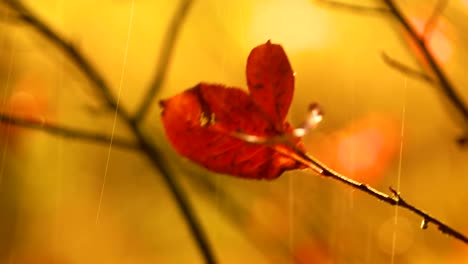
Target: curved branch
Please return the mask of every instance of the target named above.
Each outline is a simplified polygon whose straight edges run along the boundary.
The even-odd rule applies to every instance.
[[[388,195],[366,184],[353,180],[334,171],[314,158],[306,154],[299,150],[295,150],[305,162],[305,166],[309,164],[309,162],[323,170],[323,171],[320,175],[336,180],[355,189],[359,190],[383,202],[393,206],[397,206],[406,209],[422,218],[422,227],[427,228],[427,225],[432,223],[443,233],[456,239],[468,244],[468,237],[450,226],[427,213],[403,199],[400,194],[395,191],[394,189],[390,188],[392,195]]]
[[[182,0],[176,12],[168,29],[167,35],[165,40],[162,46],[160,53],[161,58],[158,60],[157,71],[151,84],[148,90],[144,96],[135,116],[135,120],[139,121],[143,120],[149,109],[153,101],[155,96],[160,89],[165,79],[172,53],[175,47],[175,44],[183,23],[187,15],[193,1],[191,0]]]
[[[330,0],[318,0],[317,2],[324,5],[328,5],[333,8],[338,8],[349,11],[360,13],[368,13],[387,14],[391,14],[390,10],[388,8],[380,7],[375,7],[360,5],[342,2],[338,1]]]
[[[408,33],[411,39],[415,42],[416,46],[424,57],[435,76],[439,85],[441,88],[443,93],[449,101],[454,107],[456,111],[460,113],[464,121],[464,128],[466,129],[468,122],[468,107],[456,90],[455,87],[444,72],[429,49],[426,42],[428,36],[432,30],[433,26],[439,17],[441,13],[447,4],[448,0],[439,0],[425,26],[423,35],[419,34],[406,18],[396,5],[393,0],[383,0],[387,8],[372,7],[350,4],[332,0],[318,0],[319,3],[331,5],[329,6],[360,12],[372,12],[384,14],[392,14]]]
[[[95,133],[81,130],[48,123],[42,123],[28,119],[24,118],[16,117],[0,113],[0,122],[9,124],[14,125],[20,127],[31,129],[58,136],[65,138],[74,139],[93,142],[103,144],[110,144],[111,140],[111,136],[106,134],[99,133]],[[112,145],[120,148],[134,150],[139,150],[140,147],[136,143],[123,138],[118,137],[114,136],[112,140]]]
[[[104,100],[111,109],[115,109],[120,115],[126,119],[130,117],[128,113],[122,107],[117,105],[117,102],[112,94],[110,87],[99,72],[94,67],[72,44],[71,42],[66,40],[54,31],[34,14],[20,1],[16,0],[4,0],[7,5],[13,10],[17,12],[20,20],[29,25],[58,48],[74,63],[75,63],[77,67],[98,89],[104,98]]]
[[[417,47],[421,52],[429,64],[430,67],[436,76],[444,93],[449,100],[457,110],[462,116],[465,122],[465,127],[468,122],[468,108],[457,92],[454,86],[443,71],[441,67],[437,62],[434,56],[430,51],[424,38],[419,35],[415,29],[405,17],[396,5],[393,0],[383,0],[393,14],[414,41]]]
[[[428,19],[424,27],[423,36],[423,37],[426,41],[428,36],[431,32],[432,34],[433,29],[437,22],[444,9],[445,9],[448,3],[448,0],[438,0],[431,15]]]
[[[178,182],[173,177],[170,172],[168,161],[164,159],[161,151],[155,146],[151,142],[150,138],[146,136],[140,127],[137,120],[131,117],[129,113],[117,104],[116,98],[112,95],[110,87],[104,80],[102,76],[78,50],[56,32],[54,31],[27,8],[18,0],[4,0],[7,5],[20,14],[20,19],[40,33],[44,37],[61,50],[63,54],[69,58],[84,74],[102,94],[107,105],[111,109],[117,112],[120,118],[128,125],[135,136],[142,151],[150,161],[152,165],[160,174],[167,185],[176,202],[179,209],[187,223],[190,231],[199,249],[207,263],[216,263],[215,258],[212,251],[205,234],[199,222],[189,201]]]
[[[381,56],[384,62],[391,67],[400,72],[409,76],[421,79],[431,84],[433,84],[437,82],[431,77],[425,73],[412,68],[395,59],[392,58],[384,52],[382,52]]]

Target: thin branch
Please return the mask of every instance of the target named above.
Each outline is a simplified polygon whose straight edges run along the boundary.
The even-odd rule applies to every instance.
[[[321,4],[330,6],[332,8],[336,8],[354,12],[361,13],[368,13],[387,14],[391,14],[390,10],[388,8],[382,7],[375,7],[360,5],[331,0],[317,0],[318,3]]]
[[[110,144],[111,140],[111,136],[106,134],[96,133],[81,130],[48,123],[42,123],[35,121],[29,119],[11,116],[6,114],[0,113],[0,122],[9,124],[21,127],[35,130],[44,132],[53,135],[65,138],[74,139],[93,142],[103,144]],[[140,147],[136,143],[123,138],[118,137],[114,136],[112,140],[112,145],[124,149],[139,150]]]
[[[166,76],[166,72],[168,71],[169,65],[178,36],[193,1],[191,0],[182,0],[174,16],[166,34],[167,34],[162,46],[160,53],[161,58],[158,60],[157,71],[153,80],[148,90],[144,96],[135,116],[135,120],[140,121],[144,119],[153,101],[155,96],[162,86]]]
[[[215,181],[216,177],[207,177],[203,175],[191,172],[189,180],[199,188],[201,193],[207,198],[207,201],[214,203],[214,205],[219,207],[219,201],[222,201],[222,207],[218,209],[230,223],[241,232],[245,234],[248,243],[262,254],[265,259],[271,261],[271,263],[279,263],[278,258],[271,256],[272,245],[274,246],[277,253],[285,254],[287,259],[291,260],[292,253],[289,249],[287,242],[271,235],[264,233],[256,233],[254,234],[245,229],[245,220],[252,218],[252,211],[247,210],[244,203],[241,206],[241,202],[234,199],[229,191],[218,186]],[[280,203],[273,197],[269,197],[278,210],[281,210]],[[262,225],[263,223],[255,222],[256,225]]]
[[[422,38],[428,41],[428,37],[430,33],[431,34],[439,18],[446,7],[449,1],[447,0],[438,0],[431,15],[427,21],[425,25]]]
[[[453,85],[436,60],[434,56],[427,46],[427,35],[429,35],[433,26],[447,4],[448,0],[440,0],[434,10],[431,16],[425,25],[424,34],[421,36],[404,16],[396,5],[393,0],[383,0],[387,7],[382,9],[378,8],[376,9],[363,6],[339,2],[331,0],[318,0],[319,3],[328,4],[334,7],[343,8],[352,11],[363,12],[361,11],[387,13],[392,14],[405,29],[416,44],[417,49],[423,54],[424,58],[428,63],[437,80],[442,91],[449,101],[460,114],[465,122],[464,127],[465,129],[468,122],[468,107],[456,90],[454,85]]]
[[[213,254],[213,252],[204,232],[196,217],[193,209],[189,201],[178,182],[171,176],[171,170],[169,166],[169,161],[165,159],[163,153],[157,147],[152,144],[149,136],[146,136],[137,123],[132,123],[132,129],[139,141],[146,156],[151,162],[152,165],[159,171],[169,188],[175,199],[178,206],[186,220],[192,234],[204,258],[206,263],[217,263]]]
[[[458,138],[457,139],[457,143],[462,146],[465,146],[468,142],[468,135],[464,134],[466,135],[463,135]]]
[[[346,177],[334,171],[314,158],[306,154],[299,150],[295,151],[301,156],[299,157],[312,163],[323,170],[323,171],[320,175],[331,178],[363,192],[390,205],[404,208],[421,217],[424,222],[423,227],[427,227],[428,224],[432,223],[443,233],[456,239],[468,244],[468,237],[441,221],[413,205],[403,199],[399,193],[392,189],[392,196],[386,194],[366,184],[361,183]]]
[[[424,57],[427,61],[432,71],[433,71],[437,78],[441,88],[448,99],[462,116],[465,122],[465,127],[468,122],[468,108],[457,92],[454,86],[443,71],[441,67],[437,62],[432,53],[430,52],[425,39],[421,38],[415,29],[405,17],[396,5],[393,0],[383,0],[388,7],[416,44],[417,48],[420,50]]]
[[[129,118],[129,114],[121,106],[117,107],[117,103],[114,96],[112,94],[110,87],[94,67],[72,44],[72,43],[66,40],[41,20],[19,0],[3,0],[11,9],[17,12],[20,20],[27,24],[28,24],[44,37],[47,39],[68,56],[71,61],[76,64],[77,68],[96,86],[104,98],[104,100],[111,109],[118,111],[119,115],[127,119]]]
[[[385,63],[392,68],[406,75],[420,79],[421,79],[431,84],[433,84],[437,82],[430,76],[425,73],[418,70],[412,68],[395,59],[394,59],[389,56],[384,52],[382,52],[381,55],[382,58]]]
[[[164,159],[161,151],[151,143],[150,137],[146,136],[139,126],[138,122],[134,119],[122,108],[117,106],[117,102],[111,91],[110,87],[104,80],[101,75],[82,54],[67,41],[42,21],[28,9],[19,0],[4,0],[6,4],[19,13],[23,21],[31,26],[61,50],[63,54],[69,58],[84,74],[95,86],[101,92],[108,107],[117,112],[122,119],[130,128],[135,136],[142,151],[150,161],[153,166],[160,174],[167,185],[176,202],[176,203],[188,225],[190,231],[206,263],[216,263],[215,258],[212,251],[205,234],[195,215],[194,211],[188,199],[182,189],[177,182],[171,175],[168,161]]]

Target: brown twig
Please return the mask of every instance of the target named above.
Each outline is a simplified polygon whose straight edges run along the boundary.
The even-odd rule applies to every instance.
[[[422,36],[426,41],[428,40],[428,36],[432,33],[434,27],[435,27],[438,20],[443,11],[446,7],[448,3],[448,0],[438,0],[431,15],[428,19],[424,27],[423,36]]]
[[[142,151],[149,160],[153,166],[160,174],[167,185],[188,225],[190,231],[198,247],[204,258],[206,263],[216,263],[214,256],[205,234],[195,215],[194,211],[181,187],[171,174],[169,166],[162,153],[151,141],[150,137],[146,135],[140,126],[138,120],[134,119],[130,115],[124,108],[117,104],[117,100],[111,92],[110,86],[104,80],[102,76],[82,54],[77,49],[41,20],[18,0],[4,0],[5,3],[19,14],[21,20],[28,24],[62,51],[62,53],[72,61],[94,85],[102,95],[108,107],[117,113],[120,118],[127,124],[135,136]]]
[[[157,71],[152,82],[143,98],[140,106],[139,106],[134,118],[138,121],[140,121],[144,119],[153,101],[155,96],[162,86],[166,76],[169,67],[169,63],[180,31],[193,1],[191,0],[180,0],[182,1],[177,10],[168,29],[167,34],[162,46],[160,53],[161,58],[158,60]]]
[[[392,68],[406,75],[420,79],[421,79],[431,84],[432,84],[436,83],[434,79],[430,76],[425,73],[418,70],[412,68],[395,59],[392,58],[384,52],[382,52],[381,55],[382,58],[385,63]]]
[[[408,19],[407,19],[396,5],[393,0],[383,0],[384,2],[395,17],[404,28],[412,39],[413,39],[417,47],[421,52],[428,63],[431,69],[434,73],[437,78],[438,82],[444,93],[449,100],[457,110],[462,116],[465,122],[465,128],[468,121],[468,109],[464,102],[459,95],[451,82],[443,71],[441,67],[437,62],[433,54],[429,49],[425,37],[417,33],[416,29],[411,25]],[[435,23],[434,20],[437,19],[439,13],[436,12],[435,18],[430,19],[429,23],[431,24]]]
[[[384,202],[393,206],[398,206],[406,209],[421,217],[422,221],[421,228],[425,229],[431,223],[437,226],[440,231],[465,243],[468,243],[468,239],[465,235],[425,212],[407,202],[395,190],[391,189],[392,197],[367,185],[348,178],[332,170],[312,157],[303,154],[303,158],[311,162],[323,170],[321,175],[329,177],[368,194]],[[464,118],[465,122],[468,121],[468,110],[464,103],[456,92],[453,85],[446,76],[432,54],[429,50],[425,41],[424,35],[420,36],[409,22],[403,15],[392,0],[383,0],[389,10],[404,27],[411,37],[415,42],[429,64],[432,70],[435,74],[440,85],[448,98]],[[429,76],[414,70],[398,62],[383,54],[383,59],[391,66],[403,72],[423,79],[430,82],[435,82]],[[439,1],[438,5],[434,10],[433,14],[426,25],[425,34],[429,34],[432,26],[440,15],[446,3],[440,3],[446,1]]]
[[[396,5],[393,0],[383,0],[386,6],[382,11],[379,7],[375,11],[373,7],[363,7],[359,5],[350,4],[334,1],[320,0],[317,2],[324,4],[328,4],[332,6],[358,12],[365,11],[373,11],[383,14],[392,14],[404,28],[412,39],[423,56],[425,61],[427,61],[431,70],[434,74],[439,87],[441,87],[443,93],[456,110],[462,117],[464,121],[463,128],[466,129],[468,122],[468,108],[464,101],[458,93],[455,87],[443,71],[441,66],[439,65],[431,51],[429,50],[427,42],[428,41],[427,37],[440,16],[448,1],[446,0],[439,0],[430,17],[426,23],[423,35],[419,34],[406,18]],[[466,136],[463,136],[458,142],[466,142]],[[412,71],[401,71],[404,73],[409,73]]]
[[[468,244],[468,237],[443,222],[404,200],[398,192],[391,188],[392,196],[386,194],[370,186],[351,179],[336,172],[329,168],[321,162],[299,150],[295,151],[304,159],[312,163],[323,170],[323,171],[320,175],[331,178],[347,185],[355,189],[357,189],[369,195],[390,205],[404,208],[421,217],[424,222],[423,227],[427,227],[428,224],[432,223],[443,233]]]
[[[375,7],[360,5],[342,2],[341,1],[325,0],[318,0],[317,2],[324,5],[328,5],[333,8],[338,8],[343,9],[349,11],[360,13],[368,13],[387,14],[391,14],[390,10],[388,8],[382,7]]]
[[[150,160],[156,169],[160,171],[173,194],[191,229],[192,233],[197,241],[199,246],[205,257],[206,262],[211,263],[215,263],[214,258],[202,231],[185,196],[178,185],[170,175],[170,170],[159,149],[152,144],[150,139],[138,125],[137,120],[129,116],[127,112],[118,107],[109,87],[100,76],[101,76],[81,54],[71,45],[41,21],[17,1],[9,0],[5,0],[10,6],[20,12],[23,20],[32,26],[57,46],[75,63],[103,94],[106,101],[110,108],[116,110],[121,118],[128,124],[134,133],[142,150]],[[468,239],[463,235],[447,225],[403,200],[399,194],[390,196],[373,188],[345,177],[333,171],[314,159],[304,154],[304,158],[315,164],[324,170],[322,175],[330,177],[354,188],[362,191],[374,197],[391,205],[403,207],[422,217],[426,224],[432,223],[438,226],[439,230],[468,244]]]
[[[112,94],[110,87],[98,72],[91,64],[75,47],[72,43],[63,38],[28,9],[21,1],[15,0],[3,0],[11,9],[17,12],[20,20],[31,26],[43,36],[51,42],[72,60],[80,71],[98,88],[98,90],[104,98],[104,101],[108,104],[109,108],[114,109],[118,112],[119,116],[121,116],[125,119],[129,119],[130,115],[121,106],[117,106],[115,98]]]
[[[85,131],[74,128],[70,128],[58,125],[47,123],[42,123],[35,121],[29,119],[11,116],[6,114],[0,113],[0,122],[44,132],[50,134],[66,138],[93,142],[103,144],[110,144],[111,140],[111,136],[110,135]],[[139,148],[138,144],[135,143],[126,139],[114,136],[112,140],[112,145],[121,148],[125,149],[138,150]]]

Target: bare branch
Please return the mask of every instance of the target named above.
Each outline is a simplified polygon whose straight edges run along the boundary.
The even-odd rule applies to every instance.
[[[96,133],[81,130],[48,123],[41,123],[28,119],[17,117],[12,116],[0,113],[0,122],[10,124],[17,126],[35,130],[44,132],[49,134],[71,139],[75,139],[80,140],[93,142],[103,144],[110,144],[111,140],[111,136],[106,134]],[[138,150],[139,148],[138,144],[123,138],[113,136],[112,145],[117,147],[125,149]]]
[[[355,12],[360,13],[367,13],[386,14],[391,14],[390,10],[388,8],[382,7],[373,7],[348,3],[338,1],[330,0],[317,0],[317,3],[330,6],[332,8],[343,9],[343,10]]]
[[[382,58],[385,63],[394,69],[401,72],[402,73],[411,77],[421,79],[431,84],[435,84],[435,80],[431,77],[425,73],[418,70],[412,68],[396,60],[387,55],[385,52],[382,52],[381,55]]]
[[[408,20],[399,9],[396,5],[393,0],[383,0],[384,2],[394,15],[398,22],[402,25],[409,35],[414,41],[417,47],[424,57],[424,59],[428,62],[429,66],[436,76],[439,84],[443,92],[455,108],[462,116],[465,122],[464,127],[468,124],[468,108],[456,90],[454,85],[453,85],[436,60],[434,56],[431,51],[429,51],[427,44],[424,39],[420,37],[420,36],[415,29]]]
[[[102,76],[92,65],[70,42],[66,40],[56,32],[54,31],[34,14],[27,7],[23,5],[21,1],[15,0],[4,0],[5,3],[13,10],[17,12],[20,20],[29,25],[63,52],[72,62],[76,64],[77,68],[82,71],[85,76],[97,87],[104,98],[105,101],[111,109],[114,109],[120,113],[118,114],[128,120],[129,114],[120,106],[118,107],[115,99],[111,91],[110,87],[105,81]]]
[[[189,201],[178,182],[173,178],[168,164],[169,162],[163,158],[162,152],[156,146],[151,143],[150,137],[146,136],[136,120],[131,117],[122,107],[118,106],[117,101],[111,91],[110,87],[104,80],[102,76],[78,50],[41,20],[27,8],[18,0],[3,0],[6,4],[20,15],[20,19],[37,31],[54,45],[60,49],[62,53],[72,61],[94,85],[102,94],[107,106],[118,113],[119,117],[129,126],[137,140],[142,151],[162,177],[174,198],[179,209],[185,219],[198,247],[204,258],[206,263],[216,263],[214,256],[205,234],[195,215],[194,211]]]
[[[437,22],[443,11],[446,7],[449,1],[447,0],[438,0],[431,15],[427,21],[425,25],[422,38],[426,40],[428,40],[428,36],[432,33],[434,27],[436,26]]]
[[[375,7],[370,7],[345,3],[332,0],[317,0],[318,3],[324,4],[339,8],[347,9],[351,11],[361,12],[372,12],[384,14],[388,13],[392,14],[405,29],[408,33],[411,39],[416,43],[416,48],[424,55],[424,60],[428,62],[431,69],[435,74],[439,87],[441,87],[442,91],[456,110],[456,111],[460,113],[465,123],[462,125],[466,128],[468,121],[468,107],[455,88],[436,60],[426,43],[428,35],[430,35],[432,28],[437,21],[447,4],[448,0],[439,0],[431,16],[428,20],[425,26],[423,35],[421,36],[405,17],[396,5],[393,0],[383,0],[387,8]],[[414,72],[407,69],[400,64],[397,68],[409,74]],[[393,64],[392,66],[397,66],[397,64]],[[426,78],[421,75],[424,80]]]
[[[463,135],[458,137],[457,139],[457,143],[461,146],[465,146],[468,142],[468,133],[466,133]]]
[[[160,53],[161,58],[158,60],[157,71],[151,84],[148,90],[144,96],[135,116],[135,120],[140,121],[144,118],[148,111],[157,93],[160,89],[165,79],[166,73],[169,67],[169,63],[180,31],[183,23],[187,15],[193,1],[191,0],[182,0],[174,16],[170,25],[165,39],[162,46]]]
[[[170,170],[167,162],[163,157],[162,152],[152,144],[148,136],[141,130],[136,119],[131,118],[128,113],[120,108],[117,109],[117,105],[109,87],[103,80],[100,75],[83,56],[77,50],[41,21],[19,2],[12,0],[4,0],[14,9],[18,11],[21,15],[21,19],[30,25],[47,38],[54,44],[61,49],[63,53],[71,59],[95,85],[102,92],[107,103],[110,108],[118,111],[119,115],[130,127],[138,140],[138,144],[156,169],[160,172],[175,198],[179,207],[188,223],[194,237],[207,263],[215,263],[214,257],[202,230],[185,195],[176,181],[170,174]],[[388,204],[402,207],[422,217],[425,222],[435,224],[441,231],[462,241],[468,244],[468,240],[464,235],[433,217],[403,200],[399,194],[390,196],[371,187],[365,184],[354,181],[333,171],[314,159],[301,152],[302,158],[318,166],[324,170],[321,175],[330,177],[354,188],[362,191]],[[410,31],[411,35],[417,36],[412,28],[401,15],[390,0],[383,0],[387,3],[392,3],[389,6],[392,12],[406,23],[405,28]],[[447,79],[442,79],[435,69],[437,77],[440,81],[442,86],[446,85],[450,88],[452,87]],[[426,50],[427,54],[433,61],[436,66],[440,70],[425,45],[422,40],[417,43]],[[446,76],[440,71],[442,78]],[[468,117],[468,111],[466,111],[465,117]],[[463,103],[460,104],[464,107]]]
[[[468,237],[464,235],[460,232],[441,221],[406,201],[401,196],[397,191],[391,188],[392,196],[386,194],[368,185],[353,180],[334,171],[323,164],[321,162],[299,150],[295,150],[300,154],[302,158],[312,163],[323,170],[321,175],[331,178],[347,185],[354,189],[359,190],[369,195],[390,205],[400,207],[406,209],[422,218],[424,222],[424,228],[430,223],[434,224],[441,232],[465,243],[468,244]]]

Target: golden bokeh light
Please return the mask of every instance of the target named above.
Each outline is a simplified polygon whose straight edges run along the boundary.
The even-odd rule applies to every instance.
[[[292,52],[297,52],[307,50],[322,49],[330,44],[334,36],[331,22],[324,12],[316,7],[308,0],[289,1],[281,0],[273,1],[259,1],[255,3],[253,9],[248,26],[249,36],[249,42],[254,43],[261,43],[268,39],[278,43],[282,43]]]

